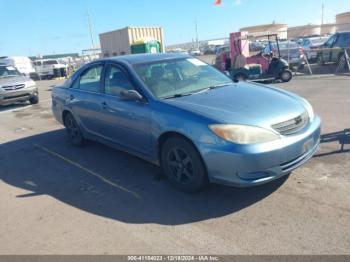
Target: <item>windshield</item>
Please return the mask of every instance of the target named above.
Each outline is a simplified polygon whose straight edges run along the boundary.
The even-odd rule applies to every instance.
[[[232,80],[222,73],[198,59],[192,58],[187,58],[185,59],[181,59],[156,62],[152,63],[135,65],[134,68],[139,76],[154,95],[159,98],[166,98],[176,96],[186,95],[198,92],[210,88],[232,83]]]
[[[17,71],[17,69],[15,67],[11,66],[0,66],[0,78],[13,77],[22,75]]]

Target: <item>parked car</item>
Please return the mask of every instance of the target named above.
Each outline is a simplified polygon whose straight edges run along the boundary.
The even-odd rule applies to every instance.
[[[290,41],[287,41],[283,42],[279,42],[279,45],[281,57],[282,58],[289,62],[290,67],[294,67],[303,68],[305,64],[304,53],[304,49],[301,47],[295,42]],[[264,53],[262,54],[268,54],[272,53],[277,56],[278,50],[276,43],[270,43],[272,44],[267,44],[262,52]]]
[[[329,38],[330,37],[311,37],[309,38],[304,38],[299,42],[301,47],[303,48],[307,58],[310,61],[316,60],[317,59],[318,49],[320,49]]]
[[[42,78],[48,78],[48,79],[52,78],[56,76],[62,76],[62,74],[66,74],[67,66],[66,64],[62,63],[57,59],[40,59],[42,60],[38,60],[34,61],[35,68],[41,79]]]
[[[190,55],[194,56],[198,56],[201,55],[201,51],[198,49],[194,49],[190,51]]]
[[[203,48],[203,54],[206,55],[215,54],[216,52],[216,46],[207,46]]]
[[[309,160],[318,148],[320,133],[320,118],[315,115],[310,104],[304,99],[292,93],[274,87],[246,82],[233,83],[231,79],[208,64],[187,55],[175,54],[139,54],[141,55],[121,56],[92,62],[79,69],[61,86],[54,87],[52,93],[52,107],[55,118],[66,127],[69,139],[73,145],[82,146],[86,139],[98,141],[138,156],[160,166],[171,183],[177,188],[187,192],[199,191],[209,182],[219,183],[236,186],[249,186],[263,184],[286,175]]]
[[[28,77],[20,73],[16,68],[12,66],[0,65],[0,106],[12,104],[18,102],[23,102],[28,101],[32,104],[36,104],[39,102],[38,91],[35,82]]]
[[[345,49],[350,50],[350,32],[339,32],[330,37],[327,41],[322,47],[321,45],[321,49],[318,53],[318,55],[317,59],[319,64],[330,63],[328,62],[334,63],[338,63],[340,60],[344,55],[344,51]],[[348,53],[350,54],[349,50]]]
[[[39,77],[35,70],[33,63],[28,57],[20,56],[2,56],[4,57],[0,57],[0,64],[11,66],[15,67],[20,73],[35,80]]]

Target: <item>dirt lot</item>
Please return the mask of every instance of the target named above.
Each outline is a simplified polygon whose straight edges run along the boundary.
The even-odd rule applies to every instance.
[[[206,191],[199,194],[190,195],[178,192],[171,188],[167,181],[160,178],[158,168],[140,159],[96,143],[91,143],[83,148],[75,148],[67,143],[64,130],[52,117],[51,110],[50,90],[55,81],[43,81],[39,84],[41,103],[35,106],[25,105],[0,108],[0,254],[181,254],[350,254],[350,248],[350,172],[350,152],[338,152],[340,145],[336,142],[322,144],[318,154],[308,163],[293,173],[290,177],[260,187],[241,189],[213,185]],[[309,100],[323,120],[323,134],[339,131],[350,127],[350,78],[344,76],[320,77],[298,77],[287,84],[278,84],[283,88],[296,92]]]

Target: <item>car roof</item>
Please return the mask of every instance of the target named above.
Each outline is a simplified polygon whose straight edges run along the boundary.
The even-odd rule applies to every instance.
[[[330,37],[326,36],[317,36],[319,37],[314,37],[304,38],[307,39],[311,40],[320,39],[327,39]]]
[[[146,53],[148,54],[140,54],[126,55],[108,58],[102,59],[100,60],[104,61],[109,60],[118,61],[130,64],[131,65],[145,63],[158,62],[158,61],[175,59],[188,58],[192,57],[186,54],[176,53],[164,53],[152,54]]]

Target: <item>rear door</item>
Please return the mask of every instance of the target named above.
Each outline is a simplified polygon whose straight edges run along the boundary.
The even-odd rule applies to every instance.
[[[73,113],[74,116],[82,127],[86,131],[94,135],[103,136],[104,132],[102,124],[102,112],[101,89],[101,83],[104,66],[104,63],[94,63],[83,71],[74,81],[70,89],[70,92],[68,100],[69,107]]]

